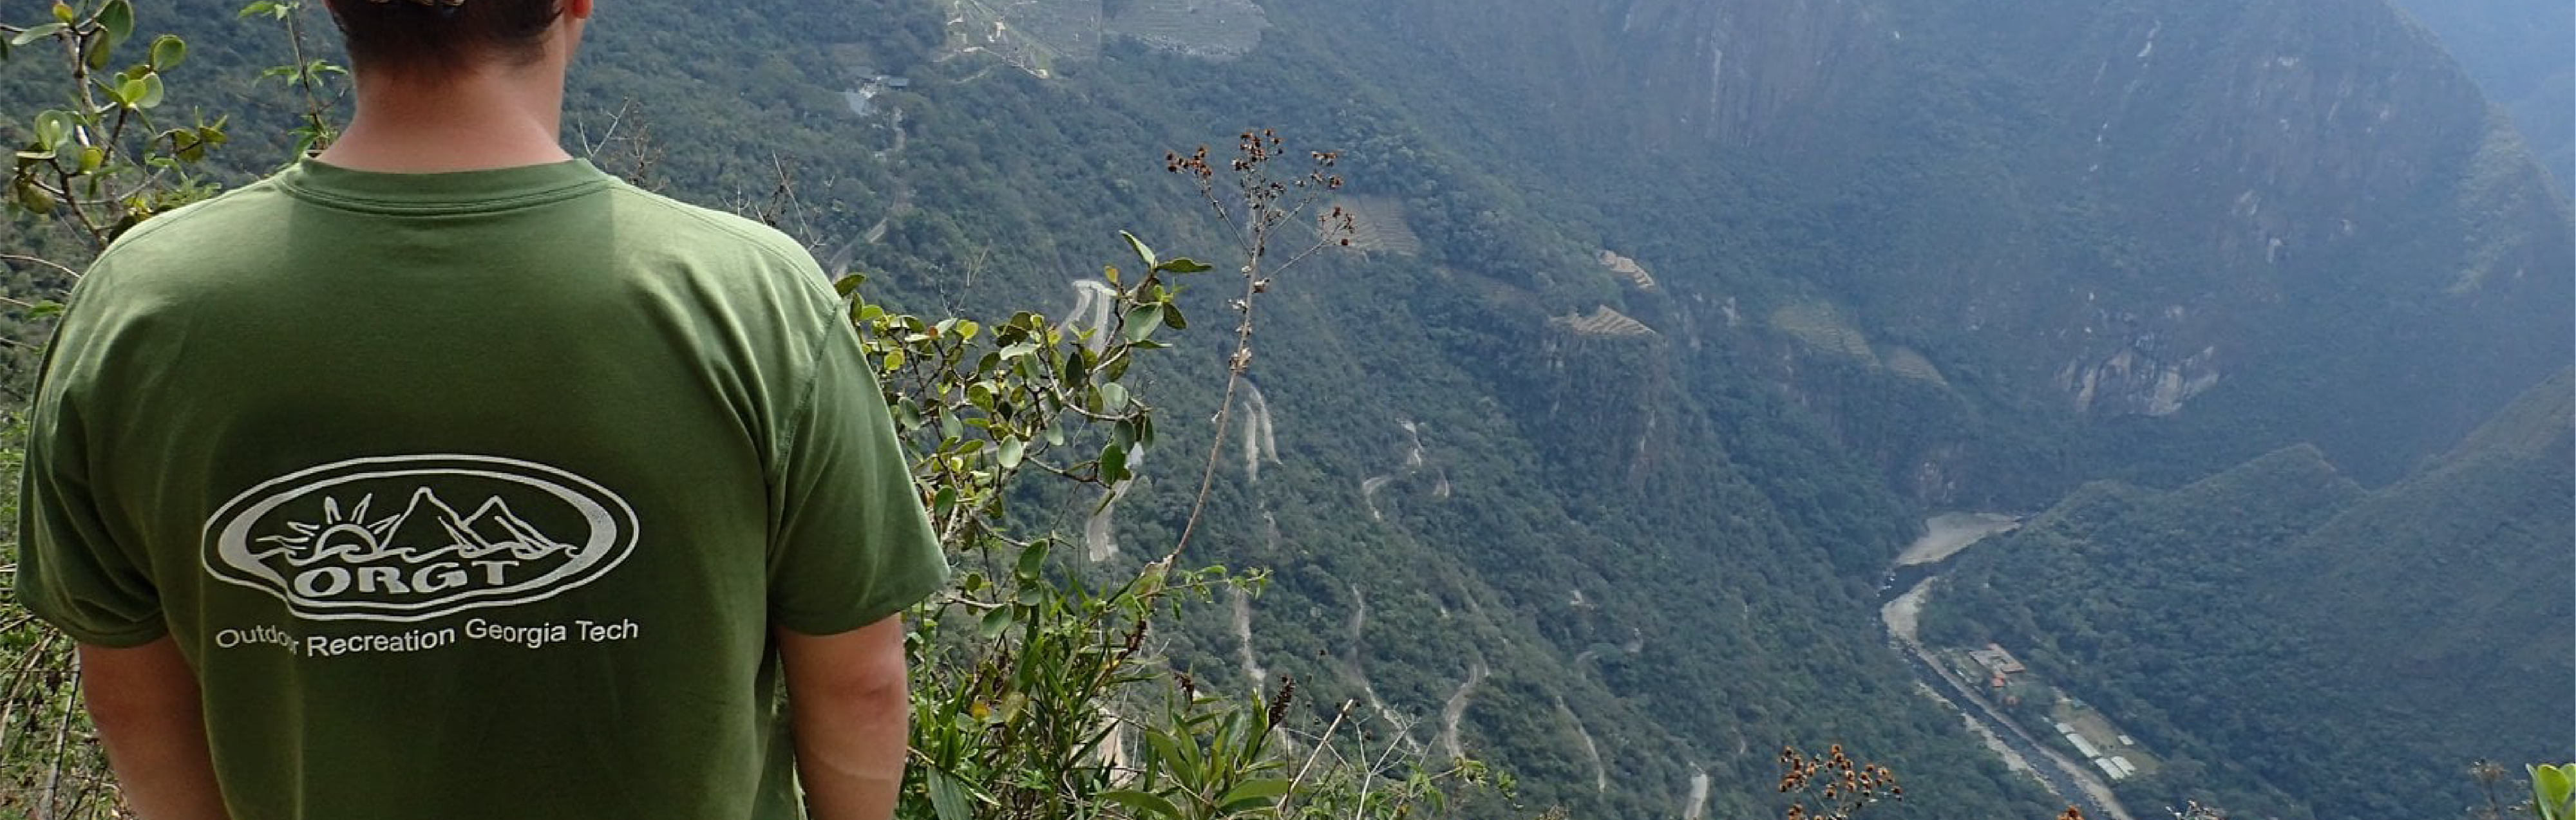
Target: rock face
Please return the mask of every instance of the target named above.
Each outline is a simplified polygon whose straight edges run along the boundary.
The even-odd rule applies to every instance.
[[[2566,207],[2522,143],[2429,34],[2379,0],[1898,3],[1873,0],[1542,2],[1407,0],[1371,13],[1531,118],[1571,137],[1532,150],[1572,158],[1548,179],[1604,179],[1605,244],[1654,263],[1657,288],[1612,307],[1674,332],[1638,300],[1668,294],[1675,305],[1718,304],[1760,290],[1802,294],[1745,305],[1757,315],[1789,315],[1818,298],[1842,306],[1852,336],[1910,350],[1897,374],[1972,392],[1971,403],[2054,408],[2060,417],[2015,420],[2007,428],[2148,418],[2103,447],[2105,459],[2204,440],[2202,472],[2307,439],[2365,480],[2386,481],[2570,358],[2568,303],[2576,294]],[[1962,444],[1967,462],[1984,457],[1971,440],[1850,441],[1855,447],[1918,455]],[[1790,362],[1777,376],[1803,390],[1852,392]],[[1711,235],[1735,244],[1722,256],[1707,253]],[[1745,259],[1792,259],[1747,272]],[[1972,463],[1942,466],[1974,482]]]
[[[1888,52],[1902,37],[1867,0],[1804,0],[1800,2],[1705,2],[1701,0],[1627,0],[1498,4],[1481,0],[1412,0],[1385,3],[1365,12],[1408,41],[1440,53],[1460,69],[1524,96],[1532,114],[1587,124],[1593,139],[1659,148],[1756,145],[1791,140],[1822,123],[1827,113],[1887,62]]]
[[[1880,60],[1884,49],[1902,37],[1865,3],[1839,0],[1787,3],[1692,3],[1643,1],[1626,3],[1617,16],[1619,38],[1654,42],[1654,51],[1640,53],[1639,64],[1651,60],[1662,68],[1633,75],[1649,78],[1641,90],[1670,101],[1648,116],[1663,120],[1651,129],[1685,141],[1708,140],[1741,145],[1788,137],[1813,121],[1813,112],[1843,94]],[[1666,68],[1674,62],[1698,71]]]
[[[2125,347],[2108,359],[2096,362],[2070,361],[2058,376],[2060,388],[2071,394],[2075,411],[2120,415],[2168,416],[2180,411],[2185,402],[2217,385],[2223,375],[2215,365],[2216,349],[2210,348],[2169,363],[2140,352],[2136,347]]]
[[[1909,311],[1930,325],[1978,326],[2049,341],[2001,353],[2057,390],[2070,408],[2092,416],[2176,416],[2207,395],[2241,390],[2276,414],[2335,362],[2367,363],[2336,382],[2339,401],[2395,395],[2400,381],[2433,380],[2493,407],[2564,359],[2564,320],[2524,308],[2532,299],[2564,303],[2569,276],[2565,210],[2551,202],[2530,158],[2494,146],[2499,128],[2467,78],[2446,64],[2438,47],[2377,3],[2358,0],[2273,1],[2237,4],[2102,4],[2078,8],[2004,2],[1994,15],[2030,15],[2028,25],[2000,30],[1995,58],[2030,78],[2030,148],[2012,189],[2057,206],[2035,233],[2070,237],[1968,254],[1969,264],[2004,262],[1984,273],[1954,269],[1931,276],[1975,283],[1950,296],[1913,292],[1934,308]],[[2542,355],[2490,368],[2462,342],[2488,332],[2517,334]],[[2386,408],[2456,436],[2476,415],[2396,403]],[[2329,435],[2319,442],[2345,456],[2366,437]],[[2354,467],[2379,473],[2365,456]]]

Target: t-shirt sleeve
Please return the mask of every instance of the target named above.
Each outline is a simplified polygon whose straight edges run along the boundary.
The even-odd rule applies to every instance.
[[[887,406],[853,327],[833,320],[816,352],[804,397],[779,427],[785,442],[774,468],[773,502],[776,506],[769,570],[770,617],[774,625],[809,635],[835,634],[868,625],[920,601],[944,585],[949,570],[910,476],[908,460],[897,439]]]
[[[167,634],[160,597],[148,571],[113,536],[100,511],[99,500],[85,468],[86,447],[78,420],[65,408],[60,384],[45,384],[29,417],[21,493],[17,594],[27,609],[82,643],[119,648],[143,645]]]

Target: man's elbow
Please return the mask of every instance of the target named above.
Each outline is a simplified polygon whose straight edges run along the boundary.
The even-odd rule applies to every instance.
[[[139,699],[91,686],[84,689],[83,695],[87,713],[100,734],[112,737],[125,737],[149,731],[159,724],[168,720],[167,706],[158,708]]]
[[[102,733],[113,735],[150,731],[175,722],[194,723],[201,708],[197,683],[174,647],[166,639],[134,649],[114,649],[84,645],[80,649],[83,700],[92,720]]]
[[[818,709],[837,714],[876,714],[900,711],[908,706],[910,693],[907,678],[899,664],[892,670],[852,670],[842,674],[828,674],[800,690],[790,689],[790,704],[799,710]]]
[[[828,636],[783,635],[783,650],[791,705],[801,711],[818,710],[844,714],[864,714],[903,709],[910,696],[900,620],[891,618],[850,633]]]

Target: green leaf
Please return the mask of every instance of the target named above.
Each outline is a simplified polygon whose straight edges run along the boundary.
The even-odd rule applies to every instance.
[[[1130,477],[1127,466],[1128,449],[1115,443],[1103,448],[1099,461],[1099,476],[1101,480],[1114,483]]]
[[[1154,251],[1133,234],[1122,230],[1120,234],[1140,260],[1150,269],[1159,266],[1159,261]]]
[[[1115,285],[1120,282],[1120,273],[1117,267],[1113,265],[1104,265],[1104,277],[1108,283]]]
[[[1017,438],[1010,438],[1002,441],[999,446],[997,454],[997,461],[1003,469],[1016,469],[1023,459],[1025,448],[1025,442]]]
[[[1147,814],[1177,820],[1183,816],[1178,807],[1165,798],[1145,792],[1131,789],[1114,789],[1101,792],[1096,796],[1099,800],[1127,806],[1142,815]],[[943,816],[940,820],[950,820]]]
[[[1117,412],[1126,406],[1129,397],[1127,389],[1119,382],[1104,382],[1096,387],[1101,400],[1100,412],[1111,413]]]
[[[89,40],[83,57],[87,67],[94,71],[104,70],[109,63],[115,43],[113,38],[97,37]]]
[[[69,28],[67,24],[60,22],[55,22],[29,27],[12,38],[8,41],[11,46],[24,46]]]
[[[68,3],[58,0],[53,6],[51,12],[54,18],[61,23],[68,25],[76,20],[76,12]]]
[[[1290,789],[1291,780],[1268,778],[1247,781],[1230,790],[1218,801],[1220,813],[1234,813],[1269,806]]]
[[[165,91],[163,79],[156,73],[145,75],[135,82],[141,84],[141,91],[133,100],[133,107],[140,109],[148,109],[156,107],[164,100]]]
[[[2544,820],[2569,820],[2568,812],[2571,802],[2576,802],[2576,763],[2562,766],[2542,765],[2526,767],[2531,777],[2535,804],[2539,809]]]
[[[128,0],[110,0],[98,13],[95,19],[115,41],[123,41],[131,36],[134,24],[134,16],[132,7]]]
[[[119,102],[131,108],[145,108],[144,101],[147,95],[158,96],[147,84],[147,79],[138,78],[124,81],[118,85],[112,96]]]
[[[1150,335],[1156,327],[1162,323],[1165,310],[1163,306],[1158,304],[1144,304],[1132,309],[1125,318],[1124,335],[1126,341],[1132,343],[1142,341]]]
[[[1014,620],[1014,609],[1008,606],[1000,606],[986,613],[981,620],[979,626],[979,633],[984,640],[992,640],[997,638],[1011,627]]]
[[[150,63],[157,70],[169,70],[184,61],[187,51],[186,43],[177,36],[164,34],[155,38],[150,49]]]
[[[1158,731],[1147,732],[1148,744],[1155,750],[1162,765],[1173,773],[1174,778],[1186,783],[1198,781],[1203,770],[1195,741],[1185,742]],[[1161,566],[1159,562],[1154,566]]]
[[[926,786],[938,820],[973,820],[969,807],[969,798],[956,780],[940,770],[932,769],[925,774]]]
[[[185,129],[173,129],[163,135],[170,140],[174,154],[184,161],[193,162],[202,160],[205,152],[206,142],[198,132]]]
[[[1176,306],[1171,306],[1163,314],[1163,325],[1174,330],[1186,330],[1187,322],[1180,309]]]
[[[77,162],[78,172],[82,174],[92,173],[99,169],[105,160],[105,151],[97,146],[83,148],[79,154]]]
[[[38,302],[30,306],[25,318],[31,320],[56,317],[64,311],[64,305],[58,302],[48,300]]]
[[[1038,577],[1048,550],[1043,542],[1031,544],[1024,548],[1015,563],[1015,574],[1020,578],[1026,580],[1034,580]]]
[[[1211,266],[1186,257],[1179,257],[1159,264],[1153,269],[1163,272],[1183,274],[1205,272],[1213,269]]]
[[[51,213],[55,205],[55,201],[41,189],[26,180],[21,180],[14,188],[14,194],[18,205],[28,211],[40,216]]]
[[[39,114],[35,121],[37,141],[40,150],[52,149],[63,145],[70,138],[72,131],[72,119],[69,113],[57,110],[49,110]]]

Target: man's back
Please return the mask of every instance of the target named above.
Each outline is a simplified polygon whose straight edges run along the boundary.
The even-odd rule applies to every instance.
[[[786,742],[777,728],[771,627],[828,635],[876,622],[936,587],[944,572],[855,339],[810,257],[773,231],[633,190],[578,162],[449,174],[373,174],[307,162],[261,184],[145,224],[103,256],[72,297],[31,426],[23,595],[87,644],[131,647],[170,634],[198,672],[216,769],[236,817],[772,817],[794,812]]]

